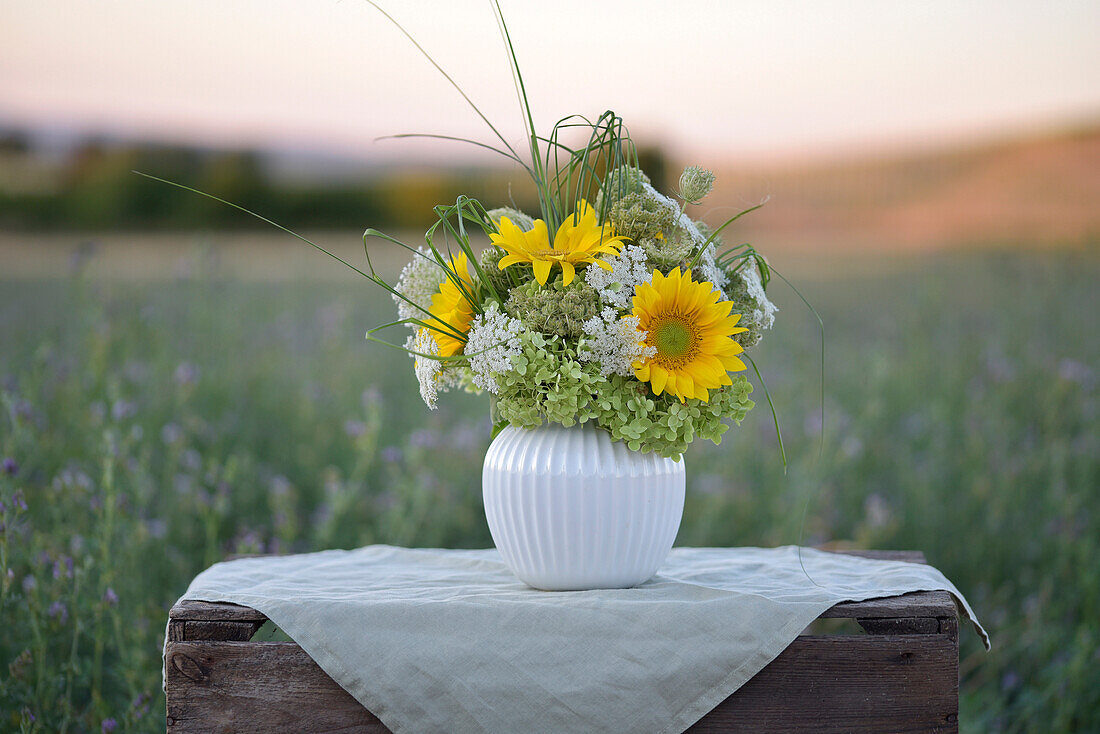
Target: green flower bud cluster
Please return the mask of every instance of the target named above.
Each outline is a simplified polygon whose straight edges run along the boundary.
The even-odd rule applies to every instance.
[[[535,331],[525,331],[521,337],[522,353],[511,357],[513,370],[495,377],[499,388],[495,405],[497,417],[513,425],[524,428],[535,428],[546,422],[560,424],[567,427],[590,420],[592,397],[602,390],[604,381],[599,372],[598,365],[579,361],[576,347],[570,345],[558,337],[547,337]]]
[[[494,225],[499,228],[501,218],[507,218],[515,225],[524,231],[528,231],[532,229],[534,225],[534,221],[532,217],[516,209],[508,207],[500,207],[488,211],[487,213]]]
[[[499,262],[506,254],[503,249],[495,246],[489,246],[480,253],[479,264],[489,283],[499,294],[507,293],[509,288],[513,286],[510,275],[505,271],[500,270]]]
[[[715,173],[697,166],[689,166],[683,171],[679,180],[679,195],[686,203],[697,204],[711,191],[715,180]]]
[[[649,260],[663,272],[667,272],[673,268],[686,265],[689,258],[693,252],[694,242],[690,235],[679,226],[672,228],[662,239],[649,238],[639,241]]]
[[[598,211],[603,211],[606,203],[608,209],[616,201],[627,195],[641,192],[646,184],[651,184],[650,178],[641,169],[629,166],[620,166],[609,173],[604,181],[596,200],[596,207]]]
[[[507,311],[512,317],[520,320],[526,326],[546,334],[569,338],[576,338],[582,336],[584,322],[596,315],[599,309],[599,299],[597,291],[582,278],[576,277],[569,286],[564,286],[560,274],[555,280],[548,282],[546,286],[541,286],[534,280],[514,288],[511,292],[505,305]]]
[[[738,424],[755,405],[749,397],[753,387],[743,375],[732,377],[732,384],[711,392],[709,403],[691,398],[682,403],[671,395],[653,396],[643,383],[613,374],[594,397],[592,409],[599,426],[609,431],[613,439],[625,442],[630,449],[656,453],[677,460],[696,437],[720,444],[722,435],[729,428],[724,419],[729,418]]]
[[[617,235],[622,235],[640,242],[643,238],[660,239],[664,237],[666,231],[671,230],[679,215],[679,211],[675,203],[668,199],[655,194],[650,187],[638,192],[630,193],[615,201],[611,208],[609,217]]]

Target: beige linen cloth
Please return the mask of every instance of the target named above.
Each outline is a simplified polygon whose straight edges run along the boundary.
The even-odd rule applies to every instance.
[[[988,647],[988,639],[962,595],[939,571],[927,565],[871,560],[804,549],[796,548],[675,548],[654,579],[634,589],[561,592],[534,591],[513,577],[496,550],[438,550],[369,546],[355,550],[236,560],[215,565],[195,578],[183,599],[231,602],[255,608],[284,630],[337,682],[395,732],[679,732],[690,726],[767,665],[815,619],[833,604],[922,590],[948,590]]]

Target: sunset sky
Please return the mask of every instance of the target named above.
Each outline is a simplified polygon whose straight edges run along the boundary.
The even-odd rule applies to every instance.
[[[678,154],[738,158],[817,154],[879,146],[927,145],[958,138],[981,138],[1100,118],[1100,3],[1021,0],[904,2],[679,2],[572,0],[503,3],[539,124],[547,128],[567,113],[595,115],[610,107],[624,116],[636,137],[667,144]],[[446,82],[376,10],[359,0],[0,0],[0,124],[100,131],[199,143],[299,147],[343,152],[370,160],[408,154],[459,155],[461,149],[435,147],[407,141],[375,143],[374,138],[391,132],[429,132],[491,139],[485,127]],[[499,35],[488,3],[478,0],[383,2],[513,141],[521,134],[518,110]]]

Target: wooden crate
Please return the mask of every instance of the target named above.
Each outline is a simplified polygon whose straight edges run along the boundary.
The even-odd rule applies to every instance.
[[[843,623],[830,620],[855,620],[855,634],[803,634],[763,670],[688,730],[701,732],[958,732],[958,627],[954,602],[947,592],[919,592],[896,597],[836,605],[823,614],[817,625],[832,628]],[[267,619],[254,609],[230,604],[185,601],[175,605],[170,612],[166,658],[167,731],[180,734],[240,732],[334,732],[363,734],[389,732],[381,722],[343,690],[295,643],[250,639]],[[861,552],[862,556],[924,563],[920,552]]]

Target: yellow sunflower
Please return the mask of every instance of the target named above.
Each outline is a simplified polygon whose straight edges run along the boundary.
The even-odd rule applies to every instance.
[[[666,391],[683,401],[688,398],[697,398],[706,403],[709,399],[709,390],[733,383],[727,372],[743,370],[747,367],[737,356],[744,350],[731,336],[748,330],[736,325],[742,316],[730,313],[733,304],[729,301],[719,301],[719,294],[709,282],[699,283],[692,280],[690,273],[676,268],[666,276],[655,270],[651,282],[636,285],[633,300],[633,315],[639,318],[639,328],[647,333],[645,344],[656,349],[655,354],[634,364],[636,378],[649,383],[656,395]]]
[[[541,219],[534,220],[532,229],[525,232],[505,217],[500,219],[499,232],[490,235],[492,243],[508,252],[498,263],[501,270],[515,263],[531,263],[538,284],[545,285],[555,264],[561,267],[564,285],[569,285],[574,278],[577,267],[593,263],[609,271],[611,266],[597,257],[601,254],[617,254],[623,237],[614,236],[610,224],[601,225],[593,208],[581,199],[576,216],[570,216],[559,227],[551,245],[546,222]]]
[[[457,337],[454,332],[467,333],[474,315],[474,308],[461,289],[449,276],[445,276],[440,284],[439,289],[432,297],[431,305],[428,310],[432,316],[424,321],[433,327],[431,333],[439,348],[437,353],[441,356],[454,356],[463,352],[465,342]],[[468,258],[464,252],[450,258],[450,268],[464,284],[466,293],[473,295],[474,285],[468,271]]]

